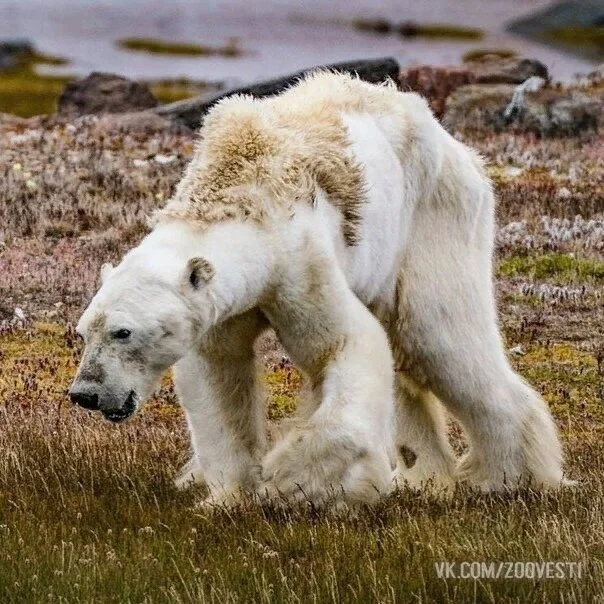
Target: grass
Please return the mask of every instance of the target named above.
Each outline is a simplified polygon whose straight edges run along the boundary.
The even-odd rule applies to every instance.
[[[559,283],[567,284],[572,283],[604,283],[604,262],[597,260],[585,258],[576,258],[567,254],[553,254],[548,254],[525,256],[518,256],[506,259],[499,265],[499,274],[506,277],[513,277],[521,275],[526,276],[534,280],[552,279]]]
[[[242,51],[236,39],[230,40],[226,45],[218,47],[189,43],[174,42],[150,38],[126,38],[116,42],[117,46],[125,50],[170,56],[187,56],[191,57],[210,56],[214,56],[235,57],[241,55]]]
[[[186,431],[180,409],[168,400],[171,388],[167,388],[127,425],[113,426],[68,404],[65,393],[79,355],[79,345],[71,329],[43,322],[26,329],[9,329],[0,338],[3,365],[0,446],[4,452],[0,465],[0,598],[4,602],[74,601],[83,602],[167,602],[304,601],[397,602],[412,597],[427,602],[532,600],[546,602],[568,597],[581,602],[604,588],[602,565],[604,526],[600,508],[592,503],[604,498],[603,464],[598,454],[602,435],[601,410],[597,404],[597,368],[594,358],[567,345],[533,348],[522,358],[520,368],[545,390],[560,384],[573,390],[573,397],[553,401],[569,449],[573,477],[583,479],[583,487],[549,495],[482,496],[462,488],[448,501],[427,496],[400,491],[374,508],[362,509],[355,517],[334,517],[311,510],[294,512],[275,508],[249,506],[233,511],[200,511],[193,507],[199,492],[177,492],[170,482],[187,455]],[[445,581],[437,578],[435,563],[473,561],[570,561],[584,564],[584,579],[562,581]]]
[[[498,195],[497,290],[500,321],[514,366],[548,400],[560,429],[570,477],[580,481],[579,487],[550,494],[481,495],[461,487],[447,500],[401,490],[374,507],[334,517],[309,508],[297,511],[249,505],[232,511],[196,509],[201,491],[177,492],[171,482],[190,452],[186,426],[168,375],[158,393],[132,421],[118,427],[71,405],[66,393],[82,350],[72,328],[96,287],[100,264],[116,260],[145,234],[148,213],[170,196],[193,149],[194,139],[186,133],[113,131],[102,120],[79,122],[76,129],[49,119],[33,127],[0,123],[0,365],[0,602],[215,602],[590,602],[604,593],[604,405],[604,320],[602,305],[602,240],[604,164],[599,139],[541,140],[528,136],[483,132],[468,140],[488,159]],[[435,563],[471,561],[550,561],[583,562],[582,580],[442,580],[437,577]],[[272,421],[279,421],[293,411],[301,385],[300,376],[273,339],[260,350]],[[11,318],[18,305],[29,320],[21,327]],[[166,165],[154,162],[156,154],[175,155],[177,160]]]

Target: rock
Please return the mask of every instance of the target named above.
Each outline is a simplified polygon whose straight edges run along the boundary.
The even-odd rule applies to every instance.
[[[523,111],[526,105],[525,102],[525,94],[528,92],[535,92],[543,88],[546,84],[546,80],[537,76],[532,76],[515,88],[511,101],[506,107],[503,114],[505,119],[509,121],[518,113]]]
[[[95,129],[109,133],[127,132],[132,135],[149,136],[154,134],[168,131],[174,134],[191,134],[190,129],[177,125],[149,110],[126,113],[121,113],[107,114],[100,117],[94,126]]]
[[[436,67],[427,65],[412,67],[402,70],[399,76],[399,84],[402,90],[409,90],[417,92],[427,98],[433,111],[438,118],[444,114],[447,98],[458,88],[471,84],[519,84],[532,77],[537,76],[547,81],[549,77],[547,67],[538,61],[531,59],[503,58],[492,55],[488,55],[480,59],[469,62],[462,67]]]
[[[474,77],[471,71],[465,68],[449,67],[418,66],[405,69],[400,72],[399,79],[399,85],[402,91],[415,91],[427,98],[433,111],[437,117],[441,117],[444,111],[446,99],[456,89],[474,82]]]
[[[505,130],[516,133],[533,133],[542,137],[557,137],[576,136],[586,132],[595,131],[601,126],[604,119],[604,99],[590,97],[577,90],[568,91],[563,89],[543,88],[539,90],[524,90],[522,97],[522,104],[513,110],[509,111],[514,96],[518,97],[518,87],[509,84],[489,85],[475,85],[459,87],[447,100],[442,122],[444,127],[453,132],[483,132],[490,129],[497,132]]]
[[[0,40],[0,71],[10,69],[17,66],[20,62],[22,60],[35,54],[35,49],[33,44],[27,39]]]
[[[94,72],[86,78],[69,83],[61,95],[58,105],[58,111],[59,115],[77,116],[91,114],[114,113],[123,113],[153,108],[157,106],[158,102],[146,84],[133,81],[118,75]]]
[[[487,55],[479,59],[466,63],[467,69],[472,73],[474,82],[478,84],[520,84],[531,77],[536,76],[542,78],[547,81],[549,80],[549,73],[547,67],[538,60],[526,58],[518,58],[514,57],[506,58],[499,57],[495,55]]]

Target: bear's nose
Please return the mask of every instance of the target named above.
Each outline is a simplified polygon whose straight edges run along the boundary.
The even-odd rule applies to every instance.
[[[72,391],[70,393],[71,401],[76,404],[86,409],[91,410],[99,410],[98,401],[98,394],[92,394]]]

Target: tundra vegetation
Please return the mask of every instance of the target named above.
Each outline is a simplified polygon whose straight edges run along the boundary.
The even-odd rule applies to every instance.
[[[66,394],[81,351],[73,326],[96,288],[100,264],[115,260],[144,235],[148,213],[168,198],[193,150],[194,138],[181,130],[133,130],[112,127],[111,120],[88,117],[71,122],[49,118],[28,121],[0,118],[0,361],[0,602],[129,602],[348,601],[352,602],[589,601],[604,591],[604,268],[604,148],[601,136],[543,140],[530,135],[484,132],[465,138],[487,157],[498,197],[497,286],[502,326],[513,364],[548,400],[561,431],[569,475],[579,485],[556,493],[483,495],[460,486],[449,500],[401,490],[374,507],[334,517],[312,508],[296,510],[252,506],[211,512],[194,508],[201,491],[178,492],[171,481],[188,457],[187,431],[169,377],[144,410],[125,425],[114,425],[71,405]],[[443,580],[436,577],[435,562],[492,561],[581,561],[583,578],[563,580]],[[292,413],[302,380],[270,333],[258,344],[258,355],[270,396],[269,415],[274,424]],[[459,452],[465,447],[459,426],[451,422],[451,438]]]

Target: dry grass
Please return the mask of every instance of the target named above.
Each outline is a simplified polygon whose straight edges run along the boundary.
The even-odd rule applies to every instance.
[[[604,456],[604,323],[603,284],[604,156],[600,138],[543,142],[527,137],[485,135],[473,141],[489,159],[499,196],[498,293],[507,346],[514,349],[513,364],[547,397],[560,427],[571,477],[580,481],[579,487],[550,495],[483,496],[461,488],[447,501],[400,491],[375,508],[340,517],[326,516],[311,508],[297,512],[254,506],[212,513],[194,508],[200,492],[177,492],[170,482],[188,454],[187,432],[169,380],[142,412],[126,425],[114,426],[71,406],[65,395],[80,352],[71,327],[95,288],[99,264],[116,259],[144,234],[146,214],[168,196],[193,148],[190,136],[175,132],[124,132],[106,120],[84,119],[72,126],[45,119],[29,125],[0,122],[0,223],[3,229],[0,256],[0,401],[0,602],[201,602],[272,601],[588,602],[604,595]],[[433,565],[439,561],[567,561],[584,563],[582,580],[440,580]],[[301,378],[272,339],[260,350],[271,395],[270,417],[278,419],[292,411]],[[18,305],[28,318],[24,325],[12,316]]]

